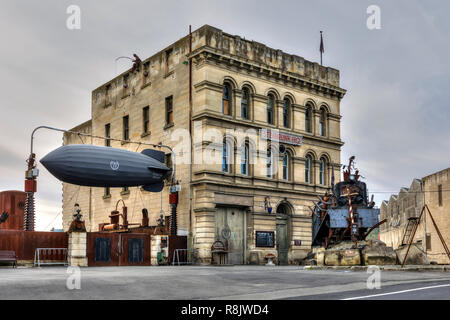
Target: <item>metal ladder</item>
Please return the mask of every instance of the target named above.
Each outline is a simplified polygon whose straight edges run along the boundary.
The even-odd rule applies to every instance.
[[[406,245],[406,244],[410,243],[411,237],[415,232],[415,230],[417,227],[419,219],[416,217],[411,217],[409,218],[408,219],[408,223],[405,230],[402,241],[402,245]]]

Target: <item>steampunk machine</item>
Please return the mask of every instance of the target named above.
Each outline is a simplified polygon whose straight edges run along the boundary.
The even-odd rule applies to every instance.
[[[327,192],[322,196],[317,197],[319,201],[314,201],[314,206],[310,208],[313,214],[313,246],[319,246],[327,248],[332,245],[345,241],[350,241],[354,243],[354,247],[357,248],[357,242],[365,240],[370,233],[386,220],[379,222],[379,209],[374,208],[373,195],[369,202],[366,184],[360,180],[359,172],[354,166],[354,155],[349,160],[349,164],[344,166],[343,179],[344,180],[334,185],[334,172],[332,178],[331,193]]]

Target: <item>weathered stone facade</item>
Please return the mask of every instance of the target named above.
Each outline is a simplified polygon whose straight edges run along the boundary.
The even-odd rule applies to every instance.
[[[330,187],[332,170],[336,173],[336,184],[339,180],[341,142],[340,135],[340,102],[346,91],[339,87],[339,71],[267,47],[262,44],[230,35],[210,26],[204,26],[192,33],[192,53],[189,55],[189,38],[185,37],[144,61],[138,72],[127,71],[92,92],[92,120],[74,129],[89,132],[96,136],[105,136],[105,125],[110,124],[110,138],[120,139],[124,137],[124,117],[128,115],[129,140],[155,144],[160,143],[174,147],[176,158],[176,177],[181,186],[178,208],[178,233],[189,235],[189,246],[195,249],[195,263],[209,263],[211,258],[211,246],[228,228],[230,241],[238,253],[231,258],[233,263],[263,263],[267,253],[273,253],[281,263],[296,263],[311,249],[311,201]],[[149,209],[150,224],[155,224],[161,210],[169,216],[168,186],[159,195],[143,191],[140,187],[131,187],[128,192],[113,187],[109,196],[103,188],[77,187],[63,183],[63,218],[65,231],[70,224],[74,202],[79,202],[88,231],[98,231],[98,224],[106,222],[118,199],[123,199],[128,207],[129,223],[140,223],[142,207]],[[302,145],[286,143],[285,171],[283,168],[283,154],[273,161],[273,166],[281,169],[268,176],[265,162],[250,163],[244,170],[240,161],[244,148],[238,137],[233,137],[228,151],[230,163],[225,171],[222,162],[213,163],[197,161],[196,156],[206,153],[208,148],[215,145],[222,150],[221,143],[208,134],[214,130],[223,134],[232,129],[236,132],[262,129],[279,130],[286,135],[302,137]],[[274,232],[275,241],[271,247],[256,246],[256,231]],[[111,146],[139,152],[149,146],[111,140]],[[190,58],[192,62],[192,112],[189,120],[189,62]],[[166,107],[168,97],[172,97],[173,108],[172,123],[168,123]],[[64,144],[82,143],[77,135],[65,134]],[[256,145],[250,145],[250,157],[262,151],[259,135]],[[184,141],[178,129],[191,130],[192,141]],[[143,108],[149,107],[149,132],[143,122]],[[95,137],[82,142],[104,145],[106,141]],[[224,100],[224,90],[229,90],[229,96]],[[268,124],[270,103],[273,110]],[[274,212],[269,213],[267,207],[269,202]],[[282,241],[288,247],[279,249]]]
[[[396,249],[401,248],[403,238],[409,217],[419,217],[424,204],[428,206],[438,227],[448,246],[450,245],[450,221],[447,216],[450,212],[450,176],[450,168],[449,168],[419,179],[414,179],[410,188],[402,188],[398,195],[392,195],[388,201],[384,201],[380,208],[380,220],[387,219],[386,223],[380,226],[380,239],[388,245]],[[426,252],[429,261],[434,261],[438,263],[450,263],[449,259],[446,254],[435,229],[429,216],[424,214],[417,229],[414,239],[414,243],[418,243]]]

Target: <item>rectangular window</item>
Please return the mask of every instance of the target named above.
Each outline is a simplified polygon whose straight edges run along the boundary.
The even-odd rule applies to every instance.
[[[149,118],[149,106],[147,106],[143,108],[143,133],[149,133],[150,131],[150,126],[149,128],[150,123]]]
[[[129,117],[128,115],[123,117],[123,140],[129,140]]]
[[[443,205],[442,190],[442,185],[440,185],[442,184],[438,185],[438,205],[441,206]]]
[[[110,95],[110,90],[111,86],[112,85],[108,84],[105,89],[105,107],[111,104]]]
[[[166,76],[170,71],[170,67],[171,57],[173,49],[167,49],[165,53],[165,70]]]
[[[110,188],[111,187],[105,187],[104,192],[104,196],[107,197],[111,195]]]
[[[172,125],[173,123],[173,96],[170,96],[165,99],[166,115],[166,125]]]
[[[110,134],[111,125],[109,123],[105,125],[105,137],[108,139],[105,139],[105,146],[110,147],[111,145],[111,140],[109,138],[111,137]]]

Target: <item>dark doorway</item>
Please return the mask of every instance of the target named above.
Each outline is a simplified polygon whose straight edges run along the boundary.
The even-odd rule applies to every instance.
[[[288,205],[282,202],[277,208],[276,215],[277,213],[276,220],[276,238],[278,258],[278,265],[288,265],[289,239],[289,227],[290,209]]]

